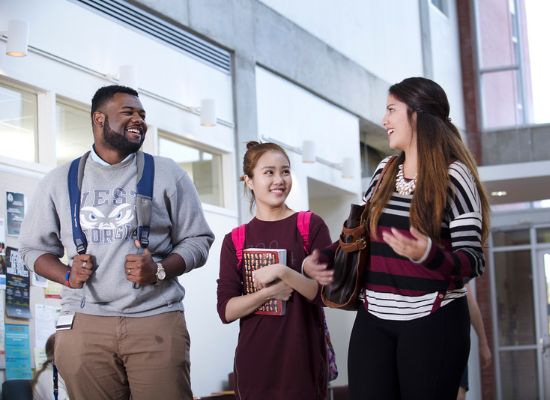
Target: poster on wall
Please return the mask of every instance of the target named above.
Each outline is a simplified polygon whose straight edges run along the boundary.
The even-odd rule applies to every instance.
[[[31,360],[30,345],[29,326],[27,325],[5,324],[5,335],[6,379],[32,379]]]
[[[5,252],[6,241],[5,226],[5,222],[3,218],[0,218],[0,255],[3,255]]]
[[[44,291],[45,298],[48,298],[61,299],[61,293],[63,285],[59,284],[59,283],[48,280],[47,282],[47,286]]]
[[[49,337],[56,332],[56,322],[61,310],[61,306],[54,306],[43,304],[35,304],[34,313],[35,331],[34,363],[34,367],[38,369],[45,362],[47,357],[45,350],[46,343]]]
[[[34,272],[31,272],[31,284],[34,286],[38,287],[47,288],[48,284],[48,280],[45,278],[39,275]]]
[[[4,310],[5,294],[4,290],[0,290],[0,369],[5,369],[5,337],[4,333],[5,331],[4,318],[4,314],[5,316]]]
[[[6,192],[6,204],[7,226],[7,232],[8,236],[19,236],[20,232],[21,225],[23,221],[25,210],[24,204],[25,202],[25,197],[23,193],[10,192]]]
[[[29,305],[30,279],[30,275],[23,262],[17,249],[10,247],[6,247],[6,254],[6,315],[10,317],[29,319],[31,315]]]
[[[6,286],[6,271],[5,250],[6,244],[5,223],[4,219],[0,217],[0,288],[5,290]]]
[[[4,254],[0,254],[0,290],[5,290],[6,288],[6,258]]]

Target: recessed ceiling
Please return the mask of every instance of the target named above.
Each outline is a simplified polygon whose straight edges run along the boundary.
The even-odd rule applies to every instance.
[[[535,162],[515,164],[509,164],[490,166],[483,166],[479,168],[480,177],[486,189],[491,204],[505,204],[536,201],[546,199],[550,199],[550,161]],[[500,192],[506,192],[506,196],[491,196],[491,192]]]

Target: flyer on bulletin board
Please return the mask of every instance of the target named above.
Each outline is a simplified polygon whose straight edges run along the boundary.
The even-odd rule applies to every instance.
[[[7,232],[8,236],[19,236],[20,232],[21,225],[23,221],[25,212],[25,197],[23,193],[10,192],[6,192],[6,204],[7,226]]]
[[[48,280],[47,282],[47,286],[44,291],[45,298],[50,298],[61,299],[62,285],[56,282],[55,282]]]
[[[0,255],[3,255],[5,252],[6,241],[5,226],[5,222],[3,218],[0,218]]]
[[[30,285],[30,277],[29,270],[25,267],[18,250],[11,247],[7,247],[6,252],[6,315],[10,317],[29,319],[31,316],[29,303]]]
[[[32,379],[31,360],[30,344],[29,329],[28,325],[5,324],[5,331],[6,375],[6,380],[15,379]]]
[[[5,322],[4,315],[5,315],[4,310],[5,295],[4,290],[0,290],[0,369],[5,369],[5,329],[4,320]]]

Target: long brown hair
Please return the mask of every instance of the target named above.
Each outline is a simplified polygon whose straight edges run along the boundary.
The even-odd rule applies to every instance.
[[[416,126],[418,161],[417,182],[411,205],[410,216],[410,224],[439,243],[441,239],[441,225],[446,210],[449,191],[449,179],[448,169],[451,163],[458,161],[464,164],[472,174],[481,201],[482,223],[481,239],[484,244],[488,234],[490,208],[486,193],[481,183],[474,158],[464,143],[458,130],[449,117],[450,106],[444,90],[434,81],[420,77],[412,77],[390,86],[389,93],[407,105],[408,119],[412,126],[416,113]],[[392,195],[399,164],[404,162],[405,156],[403,152],[388,170],[384,180],[370,202],[371,206],[369,227],[372,232],[376,232],[376,228],[383,209]]]
[[[47,340],[45,346],[46,357],[47,357],[46,361],[44,362],[39,370],[35,372],[35,374],[31,383],[33,390],[37,383],[39,378],[40,374],[44,372],[48,366],[48,365],[53,364],[54,360],[55,335],[55,334],[54,332]]]
[[[288,155],[282,147],[274,143],[268,142],[263,143],[255,141],[250,141],[246,143],[247,150],[243,159],[243,174],[239,179],[244,182],[246,176],[253,179],[253,171],[257,164],[259,159],[267,152],[280,152],[287,159],[290,167],[290,161]],[[255,197],[253,191],[249,189],[245,183],[244,186],[245,195],[249,192],[250,200],[250,212],[252,208],[255,202]]]

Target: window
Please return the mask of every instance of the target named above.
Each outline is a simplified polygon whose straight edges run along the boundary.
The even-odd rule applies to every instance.
[[[550,111],[547,98],[547,88],[550,81],[548,70],[550,66],[546,42],[550,31],[550,26],[547,22],[550,15],[550,8],[547,2],[512,0],[500,0],[486,1],[476,0],[475,4],[480,90],[482,102],[483,129],[496,129],[507,127],[546,123],[550,122]]]
[[[90,150],[93,143],[93,138],[90,115],[90,110],[79,106],[73,105],[63,100],[58,100],[56,106],[56,112],[57,130],[58,134],[56,142],[56,150],[57,164],[61,165],[71,161]]]
[[[0,83],[0,156],[4,156],[28,162],[37,162],[37,95],[14,86],[8,85],[4,83]]]
[[[163,132],[159,132],[159,155],[173,159],[178,165],[186,171],[192,180],[198,192],[200,198],[202,202],[222,207],[224,206],[223,197],[222,174],[222,155],[202,149],[190,143]]]

